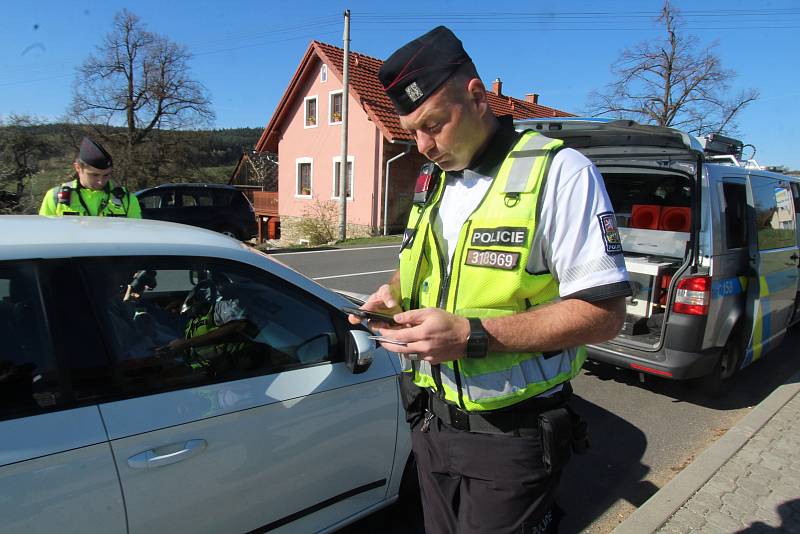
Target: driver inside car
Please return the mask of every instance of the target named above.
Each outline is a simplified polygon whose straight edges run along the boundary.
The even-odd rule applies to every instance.
[[[205,370],[213,375],[231,369],[248,369],[257,366],[264,355],[264,345],[252,342],[253,326],[239,300],[235,298],[224,298],[215,282],[208,278],[198,282],[185,299],[180,314],[186,321],[183,338],[175,339],[163,346],[156,348],[156,355],[183,353],[185,362],[195,370]]]

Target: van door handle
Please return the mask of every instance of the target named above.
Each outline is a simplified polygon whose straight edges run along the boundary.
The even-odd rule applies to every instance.
[[[202,439],[194,439],[184,442],[183,449],[167,454],[159,455],[152,449],[142,452],[128,458],[127,463],[131,468],[138,469],[157,467],[168,465],[187,459],[205,450],[207,446],[207,442]]]
[[[790,259],[795,260],[799,259],[800,257],[798,254],[794,254],[790,256]]]

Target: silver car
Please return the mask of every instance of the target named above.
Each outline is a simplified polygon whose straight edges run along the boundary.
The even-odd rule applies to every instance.
[[[374,345],[365,327],[350,325],[338,307],[353,303],[239,242],[210,231],[163,222],[112,218],[0,216],[0,327],[3,343],[0,355],[0,532],[247,532],[251,531],[310,532],[335,530],[396,500],[404,473],[410,458],[409,434],[397,393],[397,356]]]

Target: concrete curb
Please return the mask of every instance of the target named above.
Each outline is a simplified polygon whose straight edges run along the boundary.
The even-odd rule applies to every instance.
[[[800,373],[796,373],[787,382],[780,386],[742,419],[721,438],[702,453],[686,468],[677,475],[633,513],[614,530],[614,534],[640,534],[646,532],[655,532],[687,501],[787,403],[800,393]]]

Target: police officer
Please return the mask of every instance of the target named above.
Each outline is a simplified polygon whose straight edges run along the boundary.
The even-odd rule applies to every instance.
[[[584,424],[566,405],[571,393],[569,380],[577,375],[585,358],[584,344],[605,341],[619,332],[625,316],[624,299],[630,292],[613,211],[601,176],[590,161],[561,142],[532,131],[516,132],[510,117],[496,117],[488,105],[486,90],[459,39],[442,25],[395,51],[380,68],[379,79],[399,114],[401,125],[413,134],[419,151],[433,162],[424,166],[417,180],[413,204],[401,248],[399,271],[367,300],[362,308],[392,314],[399,325],[370,324],[384,336],[405,344],[382,343],[402,356],[401,390],[412,428],[412,446],[416,457],[427,533],[555,532],[560,512],[555,503],[556,486],[571,450],[586,446]]]
[[[73,165],[78,177],[71,181],[52,188],[45,194],[39,211],[40,215],[54,216],[73,215],[115,217],[141,218],[141,210],[137,198],[121,186],[114,186],[110,180],[112,169],[112,157],[102,146],[85,136],[80,144],[79,153]]]

